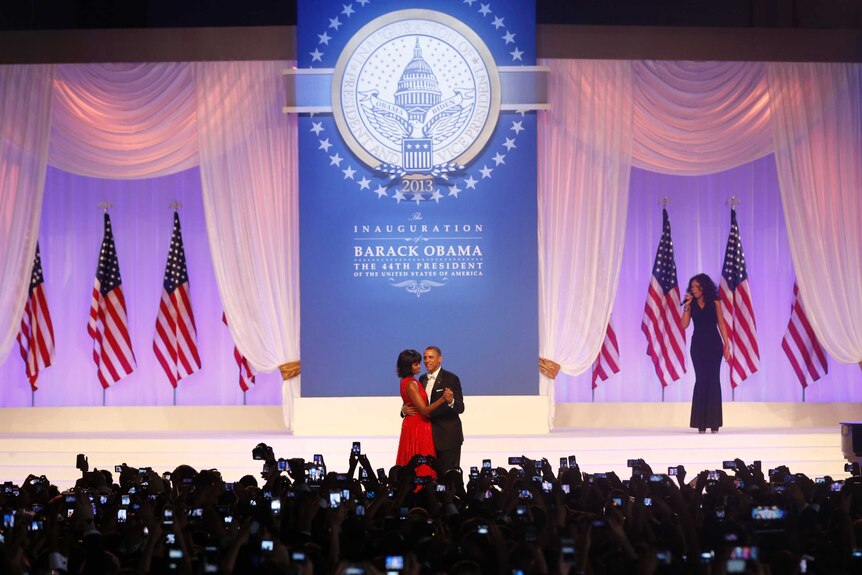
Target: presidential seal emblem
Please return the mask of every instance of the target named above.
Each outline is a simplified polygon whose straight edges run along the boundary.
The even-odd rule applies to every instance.
[[[340,55],[334,73],[332,88],[332,107],[337,128],[347,146],[366,165],[390,176],[410,180],[432,180],[462,169],[485,147],[496,125],[500,109],[501,95],[499,74],[490,51],[478,35],[463,23],[447,14],[431,10],[412,9],[391,12],[368,23],[351,38]]]

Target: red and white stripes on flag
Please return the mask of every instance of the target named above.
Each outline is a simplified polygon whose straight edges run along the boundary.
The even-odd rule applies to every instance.
[[[782,347],[791,364],[802,387],[806,388],[809,382],[813,383],[828,373],[828,364],[826,356],[818,341],[808,320],[801,301],[797,284],[794,282],[793,293],[794,297],[791,309],[791,315],[786,331],[782,340]]]
[[[94,342],[93,358],[97,367],[99,380],[103,388],[107,388],[114,383],[133,372],[136,366],[136,362],[129,335],[127,314],[118,261],[109,215],[104,213],[104,234],[92,296],[88,333]]]
[[[251,387],[255,385],[255,373],[245,357],[241,355],[235,345],[234,347],[234,357],[239,369],[239,385],[243,392],[248,391]],[[223,312],[223,324],[228,325],[226,316]]]
[[[663,387],[680,378],[686,371],[684,352],[685,348],[686,335],[680,324],[681,316],[681,306],[670,224],[667,210],[663,208],[663,232],[658,246],[649,286],[642,323],[642,328],[647,340],[647,353],[652,359],[656,373]]]
[[[732,207],[731,212],[731,225],[725,255],[719,291],[730,350],[730,373],[731,387],[735,388],[750,375],[758,370],[760,360],[756,332],[756,325],[744,254],[735,211]]]
[[[620,366],[619,348],[615,332],[611,320],[609,320],[606,331],[606,335],[603,342],[602,347],[592,367],[592,389],[598,388],[598,381],[605,381],[620,371]]]
[[[28,297],[21,323],[21,327],[17,339],[22,357],[25,363],[27,376],[32,390],[36,392],[39,372],[51,365],[54,358],[54,340],[53,327],[44,287],[44,279],[38,242],[32,271]]]
[[[196,330],[189,290],[189,280],[179,217],[175,210],[173,221],[173,229],[169,253],[167,259],[161,300],[157,317],[153,347],[156,356],[174,389],[180,380],[192,374],[202,368],[196,340]]]

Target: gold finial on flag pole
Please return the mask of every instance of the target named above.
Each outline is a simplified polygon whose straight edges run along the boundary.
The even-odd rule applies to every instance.
[[[169,203],[169,207],[174,208],[172,209],[176,212],[179,208],[183,206],[183,203],[178,201],[173,201]]]
[[[659,205],[661,205],[663,209],[664,209],[672,203],[671,200],[668,196],[664,196],[659,199]]]
[[[736,207],[741,204],[741,200],[737,197],[733,195],[731,195],[726,201],[726,205],[730,205],[731,209],[735,210]]]
[[[109,210],[109,209],[113,207],[112,203],[108,201],[103,201],[98,204],[99,207],[103,209],[106,214]]]

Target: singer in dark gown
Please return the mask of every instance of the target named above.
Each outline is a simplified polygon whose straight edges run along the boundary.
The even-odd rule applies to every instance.
[[[726,334],[720,303],[714,282],[705,274],[699,274],[690,280],[681,324],[684,329],[688,327],[690,319],[694,320],[694,331],[691,341],[690,353],[695,375],[695,384],[693,393],[690,426],[698,429],[700,433],[705,433],[706,428],[710,428],[716,434],[723,423],[720,378],[721,357],[727,355]]]

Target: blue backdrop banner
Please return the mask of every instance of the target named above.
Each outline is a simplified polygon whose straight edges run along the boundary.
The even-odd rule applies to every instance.
[[[538,393],[536,119],[529,102],[535,98],[535,1],[513,0],[484,3],[473,0],[398,1],[370,0],[306,0],[299,3],[298,36],[298,67],[288,84],[300,115],[299,134],[302,395],[306,397],[397,395],[396,359],[400,350],[435,345],[442,349],[445,367],[460,375],[466,395],[534,395]]]

